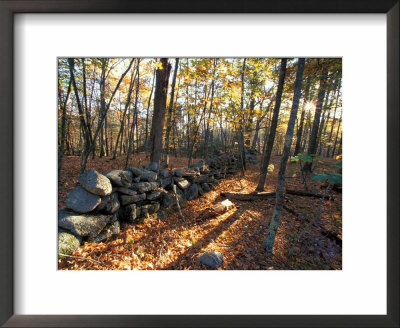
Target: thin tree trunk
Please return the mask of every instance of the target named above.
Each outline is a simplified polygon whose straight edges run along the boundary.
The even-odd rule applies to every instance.
[[[311,75],[307,77],[307,81],[304,99],[299,126],[297,133],[296,144],[294,154],[295,156],[300,153],[302,152],[301,143],[303,132],[305,114],[305,110],[306,104],[308,100],[311,83]]]
[[[149,114],[149,110],[153,93],[155,80],[156,76],[156,70],[154,70],[153,77],[152,86],[148,102],[146,113],[145,133],[145,157],[148,158],[149,148],[148,132]]]
[[[264,191],[264,187],[270,159],[272,151],[275,138],[278,119],[280,108],[285,78],[286,70],[287,58],[281,59],[281,64],[279,76],[279,80],[272,120],[267,143],[262,159],[262,163],[260,171],[260,175],[258,185],[256,191],[261,192],[259,191]]]
[[[301,96],[301,91],[302,77],[304,70],[305,58],[299,58],[295,84],[294,93],[291,112],[286,133],[283,153],[280,164],[276,189],[276,197],[275,206],[267,235],[263,243],[263,247],[268,253],[272,253],[275,239],[283,207],[284,199],[285,174],[293,137],[295,121],[296,120],[299,103]]]
[[[132,59],[128,67],[122,74],[114,90],[111,95],[111,96],[107,105],[103,105],[104,107],[100,113],[99,122],[94,135],[93,140],[87,152],[84,157],[83,162],[81,166],[81,173],[83,173],[86,167],[88,157],[95,145],[95,141],[99,133],[105,117],[116,92],[118,89],[123,79],[130,69],[132,65],[134,59]]]
[[[66,115],[66,108],[71,89],[71,78],[68,85],[68,88],[64,103],[61,105],[62,109],[61,126],[61,133],[59,150],[58,157],[58,178],[60,178],[61,171],[62,165],[62,160],[64,152],[65,135]]]
[[[169,166],[169,140],[171,128],[171,122],[173,113],[174,99],[175,88],[177,73],[179,65],[179,58],[175,58],[175,65],[170,95],[170,99],[168,109],[167,117],[166,132],[165,136],[164,155],[164,166],[167,167]]]
[[[320,84],[319,88],[317,101],[315,114],[308,148],[307,153],[309,155],[316,155],[317,140],[320,122],[322,107],[325,94],[325,86],[326,82],[327,70],[326,66],[322,62],[323,68],[320,77]],[[305,162],[303,169],[305,171],[311,172],[312,168],[312,162]]]

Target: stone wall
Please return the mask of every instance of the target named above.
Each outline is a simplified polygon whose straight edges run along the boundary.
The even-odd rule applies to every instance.
[[[209,191],[223,179],[235,173],[239,167],[238,157],[232,154],[222,154],[222,155],[199,161],[188,168],[184,168],[172,170],[158,168],[156,163],[151,163],[144,168],[130,167],[123,170],[110,170],[103,175],[92,169],[85,172],[78,179],[78,184],[69,194],[66,200],[66,208],[58,211],[58,254],[71,255],[83,241],[101,242],[105,241],[120,232],[120,220],[133,224],[141,222],[150,215],[156,215],[158,219],[163,219],[172,211],[177,209],[176,199],[172,186],[177,185],[177,197],[181,206]]]

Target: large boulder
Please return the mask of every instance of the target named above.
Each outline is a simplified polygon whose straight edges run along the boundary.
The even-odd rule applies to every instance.
[[[70,233],[62,231],[58,233],[58,253],[62,259],[63,255],[70,255],[79,248],[80,245],[82,241],[81,238],[74,235]]]
[[[112,217],[111,215],[97,214],[92,213],[90,214],[78,214],[65,210],[59,210],[58,215],[58,226],[69,231],[75,235],[82,237],[86,237],[93,238],[97,236],[110,221]]]
[[[146,199],[150,201],[151,201],[161,198],[162,196],[166,191],[162,189],[157,189],[159,190],[156,190],[147,195]]]
[[[93,194],[101,196],[105,196],[109,195],[112,191],[112,186],[109,179],[105,176],[99,173],[95,169],[90,169],[79,176],[78,180],[80,184],[84,189]]]
[[[152,162],[148,164],[145,167],[145,169],[150,171],[157,172],[158,172],[159,168],[159,166],[157,162]]]
[[[140,183],[136,183],[132,184],[131,188],[136,191],[140,193],[143,193],[151,191],[156,189],[159,187],[159,183],[157,182],[138,182]]]
[[[173,182],[173,178],[172,176],[168,176],[170,177],[162,178],[160,180],[160,185],[162,188],[166,188],[166,187],[171,185]]]
[[[174,180],[176,184],[180,189],[184,190],[188,188],[189,186],[190,188],[190,182],[183,178],[175,177]]]
[[[193,184],[187,189],[186,190],[185,195],[186,195],[188,201],[195,199],[199,196],[198,192],[198,188],[197,184]]]
[[[147,173],[143,173],[140,177],[140,181],[142,181],[153,182],[157,180],[158,175],[157,173],[152,171],[148,171]]]
[[[127,170],[128,170],[133,173],[133,174],[135,177],[139,177],[144,173],[148,172],[149,171],[142,168],[132,167],[128,167]]]
[[[174,204],[175,200],[176,199],[167,193],[166,192],[163,196],[162,201],[162,206],[165,208],[169,208]]]
[[[201,183],[201,187],[204,192],[209,192],[211,189],[210,185],[206,183],[203,183],[202,185]]]
[[[101,202],[101,197],[88,192],[80,186],[76,186],[68,195],[66,201],[66,207],[78,213],[85,213],[93,211]]]
[[[119,188],[114,188],[113,191],[118,193],[132,196],[137,194],[137,192],[131,189],[122,187],[117,187]]]
[[[160,177],[163,178],[167,178],[171,176],[172,174],[172,172],[170,170],[166,169],[160,169],[158,173],[159,177],[160,179]]]
[[[160,204],[157,202],[151,202],[153,203],[141,206],[141,213],[142,215],[148,213],[148,214],[152,214],[156,212],[160,209]]]
[[[116,186],[117,187],[125,187],[127,188],[131,186],[133,176],[131,171],[125,170],[111,170],[107,172],[106,172],[105,176],[111,181],[112,185]]]
[[[112,213],[116,213],[120,207],[120,204],[118,200],[118,195],[115,191],[108,196],[106,196],[102,198],[100,203],[97,207],[96,210],[101,211],[112,214]]]
[[[146,194],[142,193],[143,194],[132,195],[134,196],[125,195],[121,195],[120,197],[121,205],[123,206],[135,203],[146,199]]]
[[[136,204],[131,204],[119,209],[119,218],[129,223],[134,223],[138,215],[137,213],[138,213]]]
[[[220,252],[216,251],[212,251],[214,252],[206,252],[202,254],[199,258],[200,263],[201,263],[213,269],[215,269],[223,264],[223,256]]]
[[[89,241],[99,243],[104,241],[110,238],[115,235],[119,234],[120,230],[120,223],[119,221],[115,221],[111,223],[110,223],[102,230],[100,234],[92,239],[89,239]]]

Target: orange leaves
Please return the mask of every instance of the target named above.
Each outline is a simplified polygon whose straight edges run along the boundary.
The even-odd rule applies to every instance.
[[[256,189],[260,168],[255,164],[249,164],[245,177],[234,176],[223,181],[213,190],[190,202],[182,211],[186,219],[187,226],[183,225],[177,213],[173,212],[161,222],[153,216],[139,225],[121,224],[121,233],[108,242],[102,243],[85,243],[72,255],[83,258],[65,258],[58,263],[60,270],[138,270],[203,270],[208,268],[200,264],[197,258],[203,251],[220,251],[224,257],[223,265],[218,269],[225,270],[321,269],[341,269],[341,255],[331,258],[326,255],[330,240],[321,235],[322,228],[335,232],[341,237],[341,194],[335,194],[336,198],[325,207],[320,219],[296,246],[296,251],[291,258],[287,254],[296,236],[312,218],[319,203],[318,199],[288,195],[286,205],[298,213],[306,213],[307,221],[301,221],[292,214],[284,211],[282,215],[282,221],[276,237],[276,248],[273,256],[268,256],[261,247],[267,231],[256,233],[262,226],[267,224],[271,218],[274,207],[274,199],[250,202],[234,201],[236,208],[209,220],[202,218],[202,213],[214,204],[224,200],[221,196],[221,192],[234,191],[249,193]],[[303,190],[301,174],[292,175],[299,170],[296,166],[289,166],[287,187],[291,189]],[[115,163],[104,157],[88,164],[102,172],[121,165],[118,158]],[[79,157],[75,163],[68,158],[65,163],[64,172],[77,177],[79,170]],[[277,175],[277,170],[267,174],[266,192],[274,191]],[[322,158],[318,166],[322,169],[335,165],[335,160]],[[171,163],[173,167],[182,167],[188,163],[186,158],[178,158],[176,162]],[[272,156],[271,164],[278,165],[280,157]],[[319,188],[320,182],[311,182],[310,188]],[[65,182],[71,180],[68,175],[64,175]],[[318,251],[322,251],[326,259],[322,259]],[[316,239],[320,244],[314,245]]]

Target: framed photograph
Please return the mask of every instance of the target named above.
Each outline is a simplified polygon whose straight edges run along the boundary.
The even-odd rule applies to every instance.
[[[211,3],[112,1],[4,1],[0,2],[1,113],[1,218],[0,323],[6,327],[29,326],[246,326],[289,327],[312,326],[399,327],[399,290],[398,286],[399,106],[399,1],[282,1]]]

